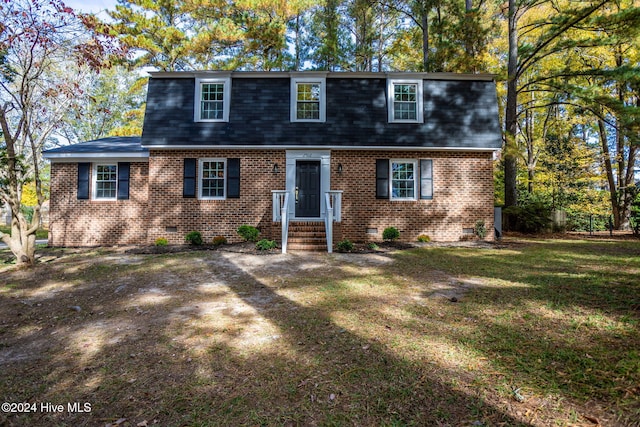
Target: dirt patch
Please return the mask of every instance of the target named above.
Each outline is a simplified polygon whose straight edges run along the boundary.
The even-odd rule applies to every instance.
[[[521,391],[527,402],[519,402],[504,374],[472,343],[490,338],[484,335],[496,316],[489,301],[482,315],[468,313],[487,283],[474,275],[448,273],[446,267],[420,268],[425,251],[396,252],[397,246],[370,253],[263,253],[246,244],[203,249],[186,246],[146,252],[140,248],[69,250],[43,250],[40,255],[47,260],[32,270],[4,271],[0,294],[0,398],[8,402],[91,403],[91,412],[0,413],[1,426],[96,425],[265,425],[548,425],[559,420],[569,426],[576,413],[588,413],[564,395],[536,394],[526,387]],[[497,245],[463,242],[479,250],[464,248],[456,255],[494,258]],[[516,328],[521,318],[508,319],[504,324]],[[603,422],[603,411],[590,410]]]

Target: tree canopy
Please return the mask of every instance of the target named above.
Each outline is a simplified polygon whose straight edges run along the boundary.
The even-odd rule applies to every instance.
[[[41,151],[45,145],[57,141],[75,141],[139,133],[144,110],[144,69],[171,71],[209,69],[250,70],[409,71],[487,73],[496,74],[505,145],[496,174],[497,203],[512,206],[538,198],[554,208],[612,214],[617,228],[627,228],[632,204],[638,192],[640,137],[640,0],[314,0],[120,0],[103,23],[93,15],[77,14],[60,0],[19,0],[0,2],[0,44],[1,128],[0,173],[2,200],[10,205],[15,221],[12,235],[0,237],[30,262],[33,257],[20,248],[30,240],[37,225],[21,217],[23,185],[30,183],[38,206],[43,202]]]

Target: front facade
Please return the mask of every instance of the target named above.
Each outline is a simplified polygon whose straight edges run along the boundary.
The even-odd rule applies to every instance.
[[[160,236],[172,243],[183,243],[186,232],[200,231],[207,242],[220,234],[232,242],[239,239],[235,230],[244,223],[258,227],[263,237],[282,240],[283,223],[333,223],[333,240],[380,241],[385,227],[397,227],[403,240],[413,241],[422,233],[437,241],[454,241],[463,238],[481,219],[490,231],[493,227],[493,155],[501,146],[495,86],[490,75],[360,73],[292,73],[200,72],[196,73],[152,73],[142,138],[108,138],[51,150],[44,154],[52,163],[50,244],[56,246],[84,246],[126,244],[152,244]]]

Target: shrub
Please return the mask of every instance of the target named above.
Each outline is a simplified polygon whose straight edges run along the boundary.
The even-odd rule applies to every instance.
[[[378,250],[379,248],[379,247],[376,243],[372,242],[367,245],[368,249],[373,250]]]
[[[213,244],[213,245],[217,246],[228,243],[226,237],[219,235],[214,237],[212,242]]]
[[[509,230],[513,231],[517,231],[525,233],[538,233],[546,230],[549,226],[551,221],[550,216],[551,209],[549,203],[534,196],[529,196],[519,202],[518,206],[511,206],[504,209],[504,212],[508,219]]]
[[[397,228],[393,227],[389,227],[384,229],[382,237],[383,237],[383,240],[388,241],[392,241],[396,240],[400,237],[400,233]]]
[[[343,240],[336,244],[336,250],[340,252],[349,252],[353,250],[354,249],[354,245],[350,240],[346,239]]]
[[[640,235],[640,191],[639,191],[631,205],[631,211],[630,222],[634,235]]]
[[[277,243],[275,241],[266,239],[262,239],[256,243],[256,248],[257,250],[264,251],[274,249],[277,247]]]
[[[417,237],[417,241],[420,242],[427,243],[431,240],[429,236],[424,234],[422,234]]]
[[[255,227],[248,225],[241,225],[237,230],[238,235],[239,235],[246,241],[256,242],[260,233],[258,229]]]
[[[155,240],[155,246],[166,246],[168,245],[168,241],[166,238],[160,237]]]
[[[194,245],[201,245],[203,244],[203,240],[202,235],[200,232],[196,231],[192,231],[188,233],[187,233],[185,237],[185,239],[189,244]]]
[[[479,220],[475,222],[474,233],[478,238],[483,239],[485,238],[487,230],[486,231],[485,223],[483,220]]]

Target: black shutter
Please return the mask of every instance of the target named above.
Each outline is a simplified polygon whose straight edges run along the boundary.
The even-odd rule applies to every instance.
[[[420,199],[433,199],[433,161],[430,159],[420,159]]]
[[[183,188],[183,198],[196,198],[196,159],[192,158],[185,158],[184,161]]]
[[[227,198],[240,198],[240,158],[228,158],[227,161]]]
[[[381,199],[389,199],[389,159],[376,159],[376,198]]]
[[[119,162],[117,166],[118,170],[117,196],[117,200],[125,200],[129,199],[129,192],[130,170],[130,162]]]
[[[77,191],[77,199],[89,199],[89,190],[90,176],[91,170],[90,163],[78,163]]]

